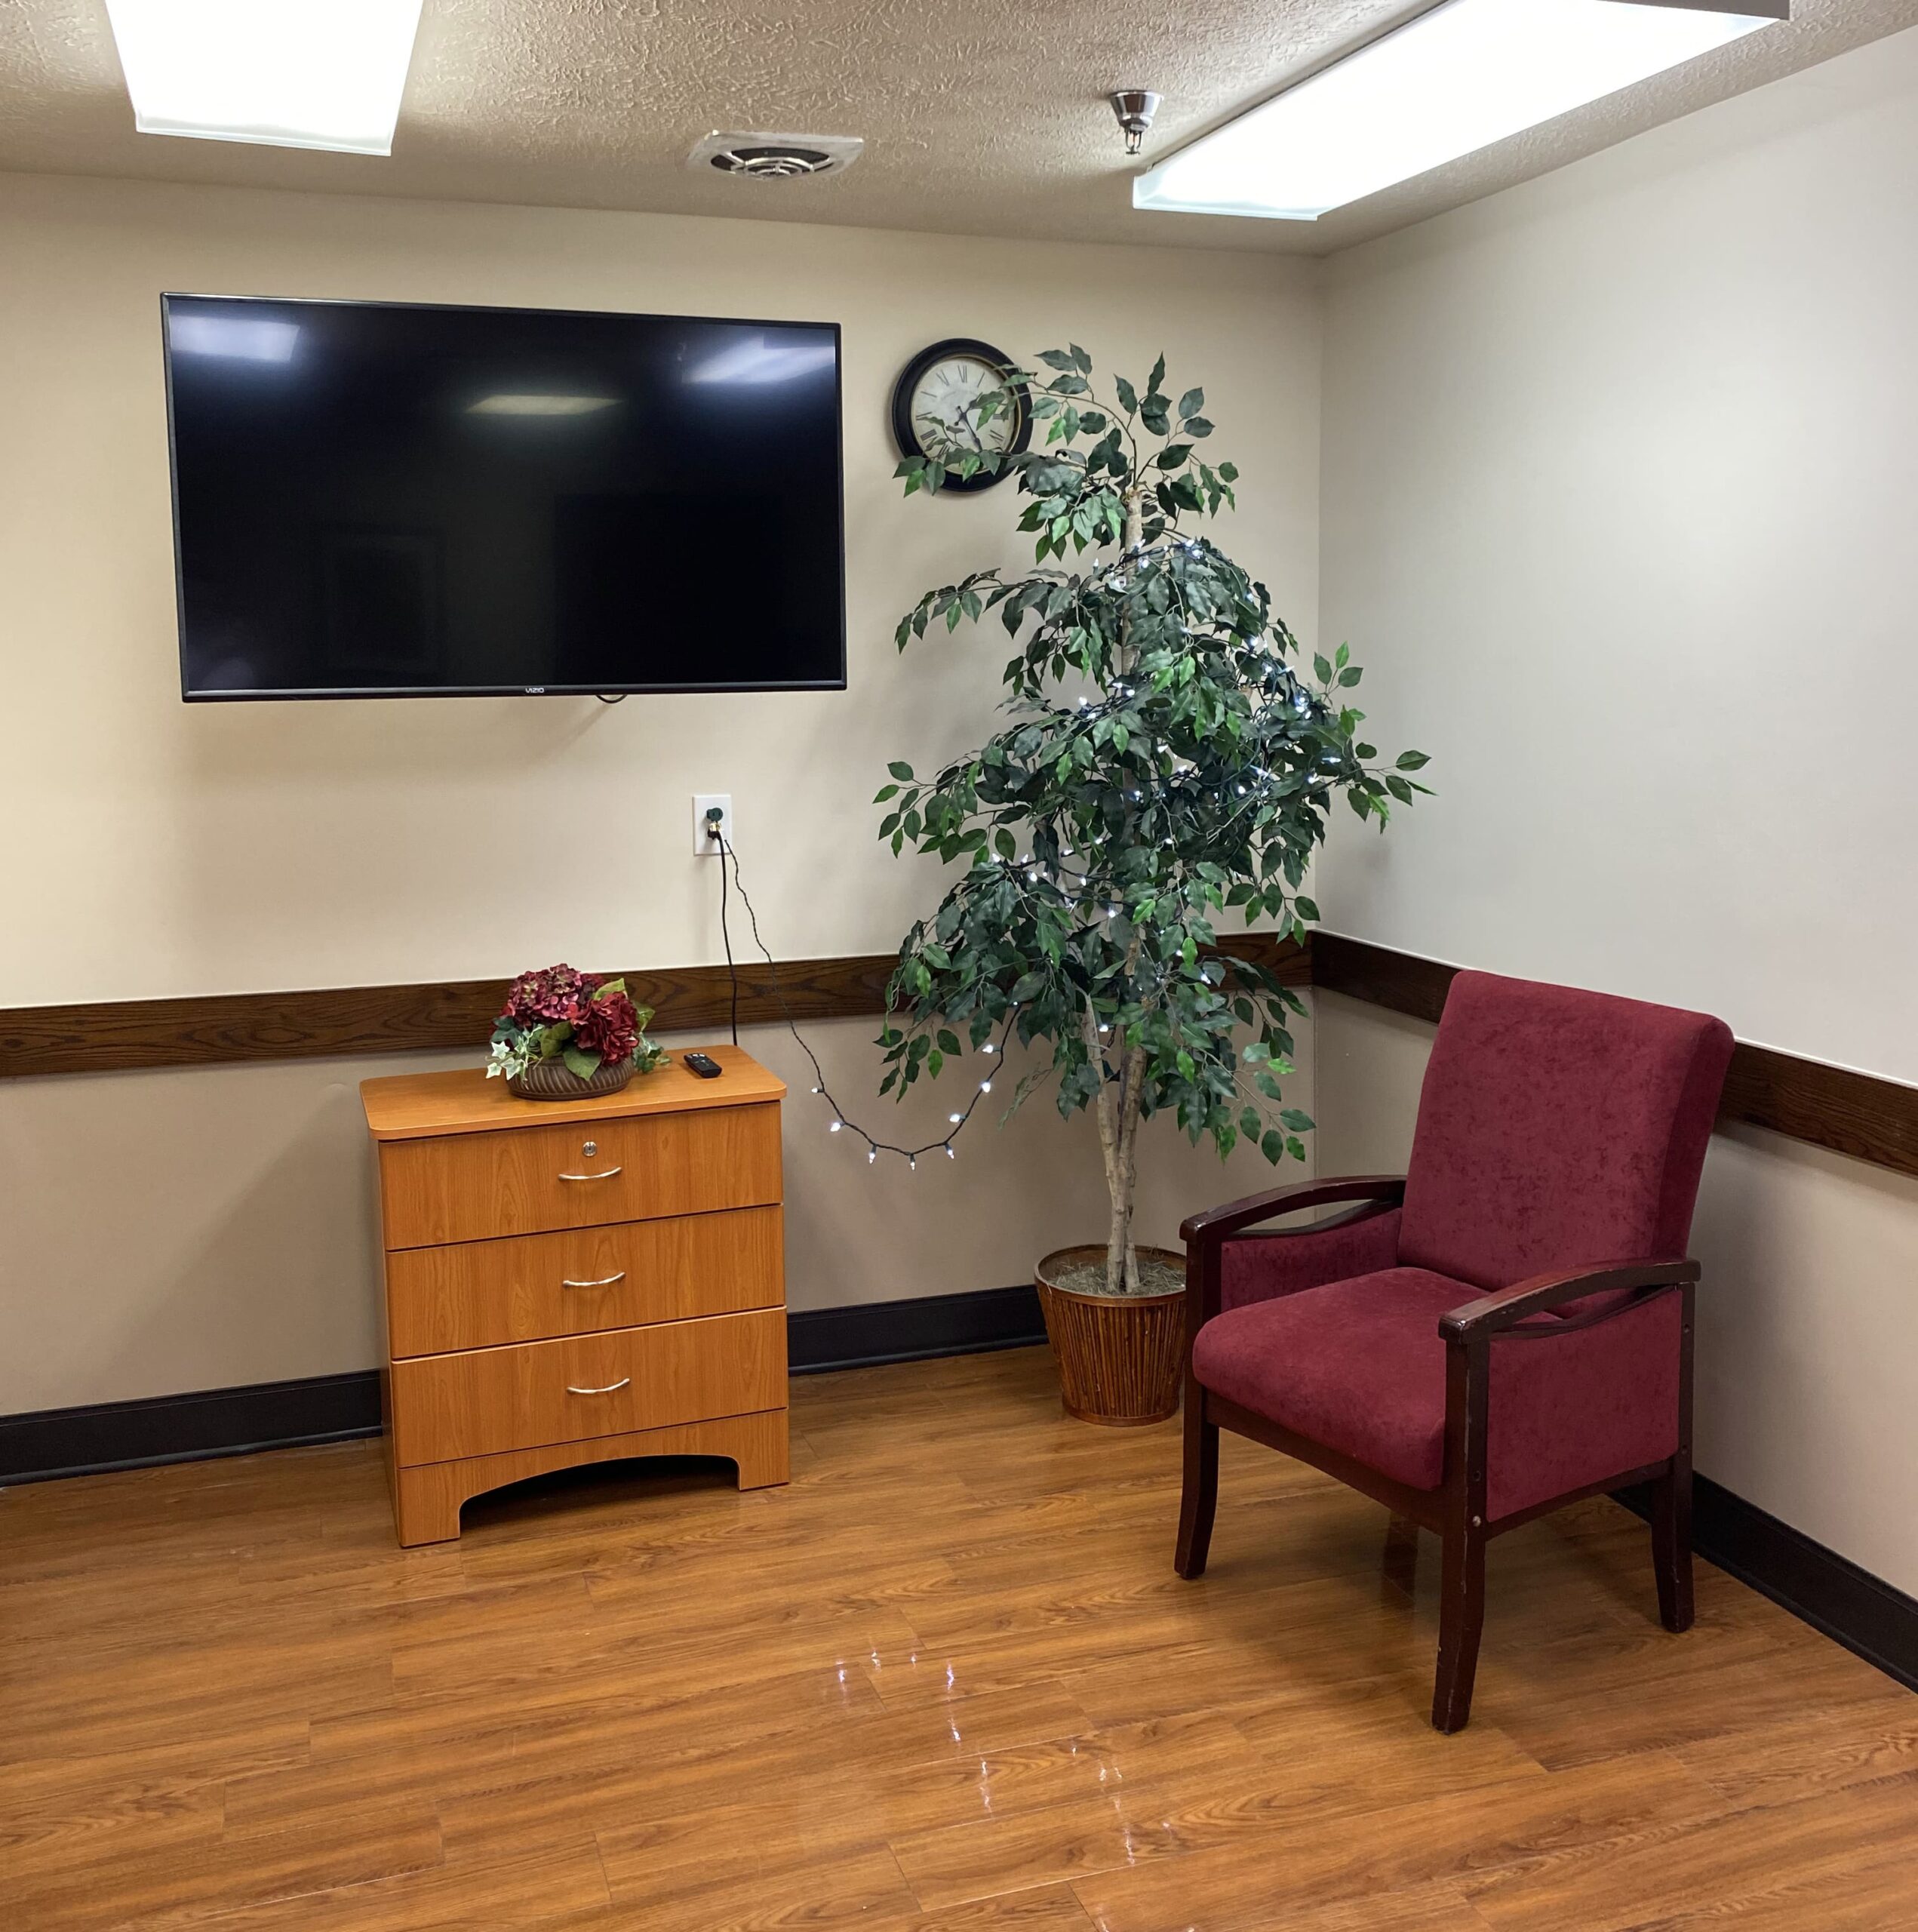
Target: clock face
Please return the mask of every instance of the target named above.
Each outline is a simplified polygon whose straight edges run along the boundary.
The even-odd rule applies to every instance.
[[[1002,369],[980,358],[956,352],[939,360],[921,374],[913,386],[910,399],[911,425],[921,448],[929,453],[949,448],[978,448],[991,454],[1004,454],[1010,448],[1017,428],[1017,411],[1002,408],[982,424],[973,412],[980,397],[1004,384]]]
[[[948,466],[944,488],[954,491],[979,491],[1004,479],[1010,470],[982,470],[964,477],[948,467],[958,452],[969,450],[995,456],[1018,455],[1027,448],[1031,427],[1029,401],[1022,383],[983,423],[978,420],[976,407],[985,394],[1005,388],[1011,360],[991,344],[970,338],[954,338],[933,345],[908,363],[894,389],[892,413],[895,438],[902,454],[943,459]]]

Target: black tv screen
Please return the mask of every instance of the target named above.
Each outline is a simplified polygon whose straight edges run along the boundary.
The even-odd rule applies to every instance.
[[[842,688],[845,680],[839,337],[838,325],[393,304],[167,295],[164,297],[183,696],[189,700]]]

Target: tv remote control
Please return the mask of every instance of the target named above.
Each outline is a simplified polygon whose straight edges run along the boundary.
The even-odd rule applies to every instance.
[[[722,1071],[719,1063],[703,1052],[693,1051],[683,1055],[684,1064],[699,1077],[708,1079],[719,1077]]]

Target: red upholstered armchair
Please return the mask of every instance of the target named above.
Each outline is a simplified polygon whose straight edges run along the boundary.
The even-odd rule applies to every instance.
[[[1489,1537],[1580,1497],[1646,1479],[1654,1485],[1653,1545],[1661,1620],[1674,1632],[1691,1624],[1691,1357],[1696,1263],[1684,1258],[1699,1176],[1733,1042],[1723,1023],[1701,1014],[1530,982],[1463,972],[1454,980],[1428,1066],[1408,1174],[1309,1182],[1228,1204],[1184,1223],[1188,1258],[1185,1483],[1176,1567],[1187,1578],[1203,1571],[1216,1511],[1219,1428],[1225,1427],[1323,1469],[1443,1539],[1440,1633],[1432,1723],[1445,1732],[1467,1722],[1483,1617],[1485,1545]],[[1274,1217],[1337,1201],[1359,1204],[1333,1218],[1289,1232],[1258,1229]]]

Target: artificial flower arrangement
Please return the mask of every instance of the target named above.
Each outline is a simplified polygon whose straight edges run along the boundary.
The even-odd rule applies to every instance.
[[[487,1075],[506,1078],[513,1089],[556,1096],[568,1087],[560,1069],[599,1091],[610,1091],[635,1073],[649,1071],[669,1060],[669,1054],[645,1038],[644,1029],[653,1017],[652,1009],[635,1007],[620,978],[607,979],[562,964],[523,974],[514,981],[493,1032]]]

